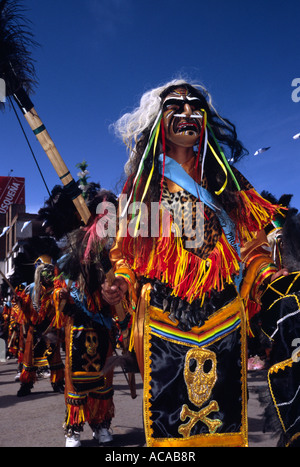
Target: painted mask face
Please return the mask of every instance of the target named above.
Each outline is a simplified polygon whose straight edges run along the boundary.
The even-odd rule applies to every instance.
[[[163,119],[165,130],[166,140],[178,146],[187,147],[191,147],[197,144],[200,136],[202,123],[201,103],[200,99],[190,93],[187,89],[179,87],[166,96],[163,103]]]
[[[43,270],[41,272],[41,281],[43,285],[47,286],[51,284],[53,284],[52,283],[54,279],[54,268],[53,266],[49,264],[45,264],[45,266]]]

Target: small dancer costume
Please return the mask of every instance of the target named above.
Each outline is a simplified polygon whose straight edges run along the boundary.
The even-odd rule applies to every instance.
[[[113,370],[104,376],[102,370],[107,359],[112,353],[112,308],[104,303],[101,296],[101,284],[104,280],[103,262],[109,263],[108,252],[109,237],[101,235],[100,227],[102,215],[96,215],[96,210],[100,203],[107,202],[116,206],[116,197],[110,192],[100,189],[100,184],[90,183],[85,185],[84,196],[91,214],[90,222],[84,227],[80,227],[80,221],[70,199],[61,187],[55,187],[50,198],[39,212],[41,218],[45,223],[47,229],[57,240],[64,239],[66,245],[59,261],[60,276],[54,280],[54,299],[57,315],[65,315],[65,339],[66,351],[65,374],[65,393],[66,413],[64,426],[67,447],[77,447],[81,445],[80,434],[87,422],[92,429],[94,438],[101,444],[109,442],[113,439],[109,429],[114,414],[113,391]],[[66,222],[64,213],[68,213],[68,222]],[[63,289],[64,295],[59,294]]]
[[[247,446],[247,427],[246,348],[248,321],[259,310],[262,287],[277,269],[270,258],[267,239],[263,230],[279,209],[261,197],[238,171],[230,166],[226,159],[233,158],[236,162],[243,153],[243,148],[237,139],[234,126],[217,114],[203,89],[178,80],[151,91],[143,96],[140,106],[131,114],[127,114],[117,122],[116,129],[128,145],[135,144],[126,167],[128,178],[120,198],[119,215],[128,221],[122,224],[110,254],[116,277],[122,277],[128,284],[127,305],[133,316],[132,347],[135,351],[144,383],[144,418],[147,445],[152,447],[173,446]],[[168,157],[169,148],[199,146],[190,159],[181,163],[174,156]],[[201,225],[203,226],[200,243],[198,237]]]
[[[21,386],[17,394],[20,397],[30,394],[32,388],[37,379],[37,373],[46,370],[50,366],[50,379],[54,392],[64,392],[64,365],[62,361],[60,349],[61,343],[61,330],[64,326],[64,322],[62,316],[56,314],[56,310],[53,298],[54,265],[52,263],[52,259],[47,255],[41,255],[36,261],[35,283],[29,285],[20,296],[22,302],[21,306],[24,319],[22,324],[28,324],[28,328],[23,361],[23,368],[20,377]]]
[[[105,278],[102,263],[109,263],[108,250],[104,247],[109,238],[102,238],[97,226],[103,215],[92,217],[88,226],[74,231],[68,235],[68,244],[65,255],[60,259],[60,266],[68,280],[59,277],[56,282],[59,291],[62,286],[69,291],[69,296],[65,304],[59,300],[59,292],[54,294],[58,301],[58,309],[66,315],[65,335],[66,347],[66,372],[65,376],[66,384],[65,389],[66,411],[65,427],[67,447],[76,447],[80,445],[80,433],[87,421],[93,431],[93,436],[100,444],[112,441],[112,437],[109,431],[111,421],[114,416],[113,389],[113,370],[104,376],[102,371],[107,358],[111,356],[114,344],[113,337],[113,324],[111,307],[103,302],[101,295],[101,284]],[[98,201],[104,200],[101,196]]]
[[[104,377],[102,371],[107,357],[113,354],[110,339],[110,334],[112,323],[110,308],[106,309],[101,300],[100,291],[94,291],[92,297],[87,290],[83,296],[76,282],[70,289],[70,297],[63,311],[67,314],[65,331],[66,349],[65,397],[66,403],[66,416],[65,421],[66,447],[80,446],[80,434],[86,421],[92,429],[94,438],[101,442],[110,442],[112,438],[108,431],[114,414],[113,391],[112,383],[114,378],[112,373]]]

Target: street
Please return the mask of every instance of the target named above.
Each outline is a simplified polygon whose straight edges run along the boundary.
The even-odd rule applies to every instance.
[[[15,381],[17,364],[15,359],[0,363],[0,406],[1,412],[0,447],[64,447],[65,441],[62,425],[64,420],[65,405],[63,394],[54,393],[50,384],[49,378],[38,380],[33,389],[31,395],[21,398],[16,396],[20,383]],[[114,397],[115,409],[115,416],[112,422],[113,440],[110,446],[115,447],[140,448],[145,446],[145,440],[143,428],[142,381],[140,375],[136,374],[137,397],[132,400],[125,376],[120,368],[115,369],[114,385],[115,393]],[[273,433],[263,433],[263,410],[258,401],[257,391],[266,389],[266,371],[255,371],[249,373],[248,379],[249,399],[248,411],[249,429],[249,447],[276,447],[277,439]],[[99,447],[96,441],[92,439],[92,431],[87,424],[81,436],[82,447]]]

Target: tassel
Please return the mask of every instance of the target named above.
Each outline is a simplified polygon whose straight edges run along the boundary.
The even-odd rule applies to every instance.
[[[87,421],[88,417],[86,404],[84,405],[76,406],[68,404],[66,409],[67,411],[67,417],[66,422],[67,426],[80,425],[82,425]]]
[[[227,183],[227,169],[230,174],[239,192],[241,190],[240,186],[237,181],[225,156],[212,130],[211,126],[210,126],[207,121],[207,126],[211,134],[220,154],[223,160],[224,166],[216,154],[213,152],[217,160],[226,174],[226,185]],[[220,191],[215,194],[219,194],[222,192],[225,187],[224,188],[222,187]],[[211,149],[212,149],[211,145],[209,145]]]
[[[133,201],[135,205],[135,199],[138,186],[140,181],[144,166],[144,162],[148,156],[149,153],[156,133],[157,128],[159,128],[161,119],[162,119],[162,112],[160,112],[157,116],[152,127],[149,138],[148,143],[146,147],[140,162],[137,172],[133,181],[132,189],[125,207],[124,208],[123,212],[121,213],[121,217],[124,217],[127,211],[132,198],[133,196]],[[135,212],[135,209],[132,211]]]
[[[158,139],[158,138],[160,131],[160,124],[158,124],[156,128],[155,133],[153,149],[153,160],[151,169],[147,181],[145,185],[144,191],[142,195],[140,203],[141,202],[142,204],[146,195],[153,175],[155,164],[155,156]],[[141,214],[142,210],[140,208],[139,211],[136,223],[134,232],[134,236],[138,235],[137,234],[137,232],[140,222]]]
[[[238,212],[235,213],[236,223],[239,236],[241,242],[251,240],[256,232],[262,229],[272,221],[276,214],[282,214],[281,210],[288,209],[278,205],[273,205],[258,194],[254,189],[251,189],[246,191],[240,191],[236,194],[239,198],[239,207]]]

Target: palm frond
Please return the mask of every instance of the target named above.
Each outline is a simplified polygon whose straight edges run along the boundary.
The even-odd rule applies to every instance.
[[[24,15],[25,10],[21,3],[15,0],[0,0],[0,78],[4,80],[6,85],[6,95],[10,97],[17,89],[22,87],[29,94],[32,92],[37,82],[34,63],[31,53],[33,48],[38,45],[34,38],[30,28],[31,23]]]

